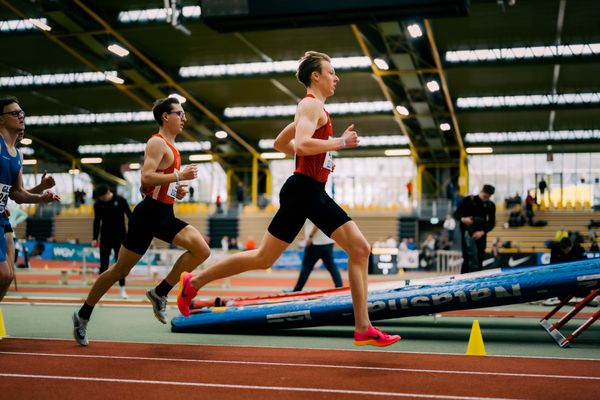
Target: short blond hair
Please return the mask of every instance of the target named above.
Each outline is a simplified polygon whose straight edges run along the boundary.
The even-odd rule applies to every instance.
[[[311,85],[311,76],[312,72],[317,71],[321,72],[321,67],[322,61],[326,61],[331,62],[330,58],[327,54],[314,51],[307,51],[301,59],[300,59],[298,68],[296,74],[298,81],[307,87]]]

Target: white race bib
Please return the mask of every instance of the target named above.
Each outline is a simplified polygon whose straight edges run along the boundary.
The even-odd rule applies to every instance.
[[[6,207],[9,198],[10,188],[11,190],[11,185],[4,184],[0,183],[0,213],[3,213]]]
[[[167,191],[167,195],[175,199],[177,198],[177,186],[180,184],[176,182],[171,182],[173,183],[170,183]],[[178,170],[177,170],[178,172],[180,171]]]
[[[331,152],[326,152],[323,164],[323,168],[324,168],[330,171],[333,171],[333,156]],[[331,138],[330,136],[328,140]]]
[[[175,182],[171,182],[173,183],[170,183],[167,191],[167,195],[175,199],[177,198],[177,183]]]

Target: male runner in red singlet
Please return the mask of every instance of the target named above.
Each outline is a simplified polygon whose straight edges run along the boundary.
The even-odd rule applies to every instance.
[[[348,267],[355,321],[354,344],[359,345],[387,346],[400,340],[400,336],[387,334],[372,326],[368,314],[367,295],[368,259],[370,251],[369,245],[355,223],[325,192],[325,184],[333,167],[332,151],[357,147],[360,141],[351,124],[339,138],[333,138],[331,121],[324,107],[325,100],[334,94],[335,88],[339,81],[327,55],[310,51],[303,56],[297,71],[297,78],[307,89],[307,96],[299,103],[294,122],[288,125],[278,136],[275,142],[275,149],[296,156],[296,170],[283,186],[280,192],[280,208],[271,223],[258,249],[235,254],[202,271],[181,274],[178,306],[183,316],[188,316],[191,302],[197,291],[209,282],[250,270],[269,268],[292,242],[308,218],[320,229],[338,243],[349,254]]]
[[[187,250],[176,262],[166,278],[156,287],[147,291],[146,295],[152,304],[155,316],[163,324],[167,323],[166,309],[168,293],[177,282],[183,271],[192,271],[210,255],[210,249],[198,230],[185,222],[175,218],[173,210],[175,199],[181,200],[187,194],[186,185],[179,182],[197,178],[197,168],[193,163],[180,172],[181,160],[178,150],[174,146],[176,136],[182,132],[186,120],[184,111],[178,100],[174,98],[159,99],[154,103],[153,115],[160,127],[159,132],[151,137],[146,144],[144,162],[141,173],[142,192],[146,196],[135,208],[129,220],[128,230],[118,255],[117,262],[98,277],[82,307],[73,313],[74,337],[81,346],[88,346],[87,326],[94,306],[116,281],[127,276],[146,251],[154,237],[182,247]]]

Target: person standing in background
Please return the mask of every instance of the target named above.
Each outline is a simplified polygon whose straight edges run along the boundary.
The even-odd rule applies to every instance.
[[[118,258],[119,250],[126,234],[125,216],[129,219],[132,213],[130,207],[125,198],[115,194],[104,184],[99,184],[94,191],[93,196],[96,200],[94,206],[94,212],[93,235],[92,247],[99,247],[100,251],[100,264],[99,275],[108,269],[111,252],[114,250],[115,260]],[[125,288],[125,276],[119,280],[120,293],[120,297],[124,299],[128,298]]]
[[[338,269],[334,262],[333,249],[335,241],[328,237],[321,231],[308,219],[305,228],[305,234],[306,242],[303,259],[302,268],[293,291],[297,292],[302,290],[316,263],[320,259],[325,267],[330,272],[335,288],[343,286],[342,278]]]
[[[491,185],[485,184],[480,192],[477,196],[472,195],[464,198],[458,208],[457,213],[460,218],[460,225],[462,236],[463,266],[462,264],[461,274],[477,271],[481,270],[484,257],[487,238],[487,233],[494,229],[496,211],[495,204],[489,199],[495,193],[495,188]]]

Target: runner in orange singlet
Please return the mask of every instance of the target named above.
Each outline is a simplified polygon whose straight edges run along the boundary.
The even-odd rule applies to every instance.
[[[308,218],[322,231],[338,243],[348,254],[348,267],[355,321],[354,345],[388,346],[400,340],[400,336],[387,334],[372,326],[368,314],[367,295],[368,261],[370,246],[356,225],[325,191],[325,183],[334,167],[331,151],[357,147],[360,141],[351,124],[339,138],[333,138],[331,120],[324,106],[325,99],[333,95],[339,80],[326,53],[307,52],[301,60],[297,72],[297,78],[307,88],[307,95],[298,105],[294,122],[288,125],[278,136],[275,142],[276,149],[287,154],[296,156],[296,170],[283,186],[280,192],[280,208],[271,223],[258,249],[234,254],[204,270],[181,274],[178,306],[183,316],[188,316],[190,303],[198,290],[210,282],[254,269],[267,269],[274,263],[294,239]]]
[[[178,100],[174,98],[156,100],[153,109],[153,115],[160,127],[159,132],[151,137],[146,145],[144,162],[141,173],[142,191],[145,197],[135,208],[130,219],[127,233],[119,252],[117,262],[98,277],[81,309],[75,311],[73,315],[74,337],[81,346],[88,346],[87,326],[94,306],[116,281],[127,276],[146,251],[154,237],[187,249],[175,263],[168,275],[154,288],[145,293],[152,304],[155,316],[163,324],[167,323],[166,309],[168,293],[177,282],[182,272],[193,270],[210,256],[210,249],[197,229],[174,216],[173,207],[175,199],[182,200],[187,193],[186,185],[180,182],[197,178],[197,168],[193,163],[180,172],[181,160],[178,150],[174,146],[176,137],[183,129],[186,120],[184,111]]]

